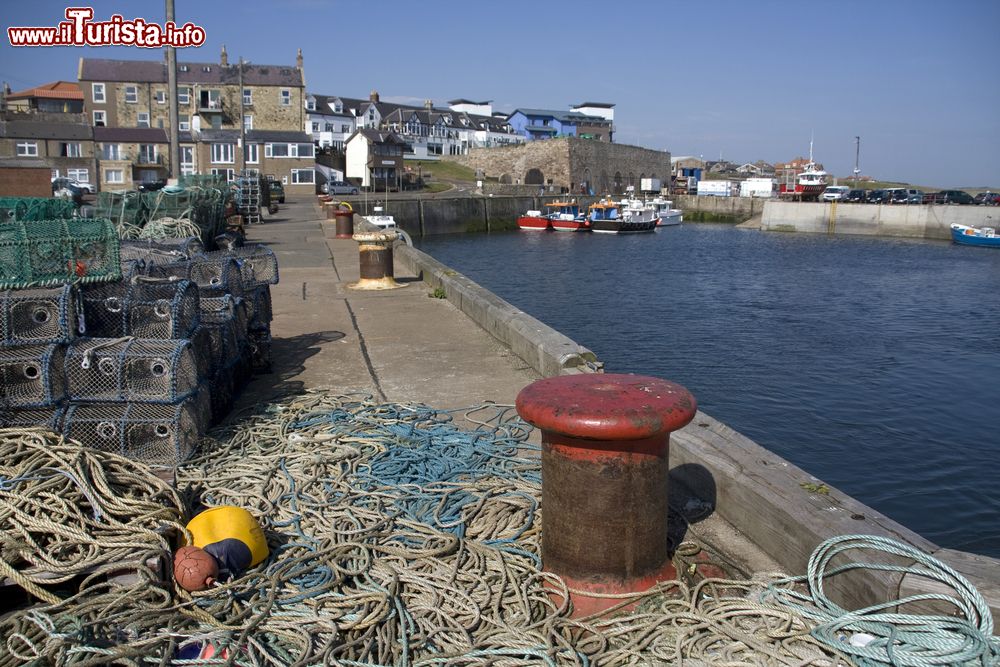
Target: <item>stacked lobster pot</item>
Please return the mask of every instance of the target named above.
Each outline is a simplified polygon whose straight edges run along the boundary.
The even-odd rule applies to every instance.
[[[277,259],[270,249],[262,245],[244,245],[214,252],[202,253],[202,257],[209,258],[215,261],[225,261],[225,258],[235,258],[240,268],[248,316],[247,331],[251,370],[260,373],[266,373],[271,371],[271,323],[273,316],[270,286],[277,283],[279,278]]]
[[[97,285],[121,279],[119,241],[113,225],[108,219],[74,219],[26,220],[6,219],[0,222],[0,426],[62,428],[67,407],[67,398],[64,366],[67,348],[84,332],[79,289],[85,285]]]
[[[65,362],[67,391],[71,401],[66,417],[66,435],[97,448],[117,447],[117,453],[152,464],[175,465],[189,456],[211,419],[209,388],[192,343],[200,319],[198,287],[189,281],[150,278],[139,271],[126,280],[82,289],[83,314],[88,336],[69,346]],[[134,259],[145,267],[145,258]]]
[[[208,425],[223,418],[254,370],[266,370],[270,364],[270,285],[278,280],[275,255],[263,246],[234,247],[224,251],[206,252],[199,238],[119,241],[109,220],[104,220],[101,235],[86,225],[70,234],[65,226],[39,241],[40,229],[0,225],[0,371],[0,426],[43,426],[60,431],[87,446],[111,451],[154,465],[174,466],[188,457]]]

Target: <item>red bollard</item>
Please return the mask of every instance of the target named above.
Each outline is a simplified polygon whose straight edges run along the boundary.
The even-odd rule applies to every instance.
[[[354,231],[353,218],[354,214],[353,210],[340,208],[334,212],[335,222],[335,238],[342,239],[349,239],[353,238]]]
[[[667,551],[669,434],[691,422],[697,409],[695,398],[679,384],[645,376],[617,374],[583,374],[540,379],[522,390],[515,401],[519,416],[542,431],[542,556],[544,569],[561,576],[572,590],[573,618],[593,614],[620,603],[620,599],[597,597],[588,594],[620,594],[647,590],[658,582],[677,577]]]

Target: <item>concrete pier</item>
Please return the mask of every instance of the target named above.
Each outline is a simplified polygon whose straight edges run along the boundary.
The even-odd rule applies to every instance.
[[[950,225],[955,223],[977,227],[987,226],[1000,227],[1000,210],[994,207],[947,205],[899,205],[865,204],[831,202],[827,203],[801,203],[770,200],[764,206],[760,229],[766,231],[776,231],[881,236],[950,240]]]
[[[355,292],[346,287],[360,278],[357,242],[335,238],[334,225],[312,200],[290,201],[264,225],[249,227],[250,241],[268,243],[278,256],[282,281],[273,287],[273,373],[254,378],[239,401],[244,408],[290,392],[323,387],[346,393],[360,391],[394,402],[419,402],[447,410],[489,402],[512,405],[520,390],[542,376],[597,372],[602,368],[594,353],[417,250],[396,246],[395,279],[410,284],[406,290]],[[1000,561],[942,548],[815,478],[700,411],[692,422],[672,436],[670,483],[672,508],[688,520],[686,539],[693,539],[725,555],[727,565],[737,572],[774,571],[803,574],[811,551],[828,537],[850,533],[881,535],[905,542],[941,558],[971,579],[1000,617]],[[849,586],[830,585],[843,605],[854,607],[917,592],[926,582],[907,579],[896,573],[865,572]],[[981,207],[934,207],[957,211],[982,211]],[[792,208],[826,206],[821,204],[786,204]]]

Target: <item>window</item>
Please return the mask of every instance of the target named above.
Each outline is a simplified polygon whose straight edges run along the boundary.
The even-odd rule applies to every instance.
[[[159,89],[156,93],[156,102],[159,104],[165,104],[166,100],[166,96],[165,91]]]
[[[334,103],[334,107],[333,108],[335,113],[342,113],[343,109],[342,104],[340,101],[338,101]]]
[[[156,146],[152,144],[139,144],[139,156],[138,160],[140,164],[157,164]]]
[[[93,113],[93,124],[96,126],[106,126],[106,112],[102,110],[94,110]]]
[[[281,158],[290,157],[307,158],[314,157],[314,144],[310,143],[295,144],[277,143],[269,143],[265,145],[265,157],[272,158]]]
[[[200,108],[208,110],[221,110],[220,94],[220,90],[202,90],[200,93]]]
[[[193,146],[180,146],[180,159],[181,173],[187,175],[194,174],[193,154],[194,154]]]
[[[341,125],[341,132],[346,133],[350,132],[350,125],[346,124]]]
[[[252,89],[243,89],[243,105],[253,105],[252,98]]]
[[[227,181],[234,181],[234,169],[222,169],[212,168],[210,172],[214,175],[221,175],[225,177]]]
[[[325,123],[324,131],[328,132],[333,132],[333,124],[331,123]]]
[[[51,176],[54,180],[55,179],[60,177],[60,170],[58,169],[52,169],[51,172]]]
[[[259,144],[246,144],[245,158],[245,162],[248,163],[255,164],[259,162]]]
[[[118,144],[103,144],[102,149],[102,159],[107,160],[121,160],[121,146]]]
[[[314,183],[314,169],[291,169],[291,180],[292,184],[310,184]]]
[[[60,155],[63,157],[81,157],[82,153],[81,148],[81,144],[77,142],[67,142],[61,144],[61,148]]]
[[[99,104],[103,104],[106,102],[105,91],[105,83],[92,83],[92,94],[93,102]]]
[[[77,168],[73,169],[67,169],[67,177],[81,182],[85,183],[89,181],[89,169],[85,168]]]
[[[281,89],[279,96],[279,101],[282,106],[291,106],[291,93],[290,89]]]
[[[36,142],[20,142],[16,144],[16,152],[17,156],[26,157],[38,157],[38,148]]]
[[[125,103],[137,103],[137,87],[133,85],[125,86]]]
[[[178,104],[182,104],[186,105],[190,103],[190,94],[191,90],[190,87],[179,87],[177,91]]]
[[[245,131],[252,131],[253,127],[253,115],[243,115],[243,125]]]
[[[213,143],[211,146],[211,162],[218,164],[230,164],[234,162],[234,144],[230,143]]]
[[[315,132],[319,132],[320,130],[320,123],[318,122],[312,122],[312,131]]]
[[[164,129],[164,120],[162,117],[157,119],[157,127],[160,129]]]
[[[137,115],[137,127],[142,128],[150,128],[149,117],[149,112],[139,112]]]
[[[315,103],[315,98],[311,98],[307,100],[306,105],[307,110],[314,111],[315,111],[316,108]]]
[[[190,131],[191,127],[190,122],[190,116],[185,114],[178,114],[178,127],[179,131]]]
[[[106,169],[104,172],[104,179],[107,184],[124,184],[124,171],[121,169]]]

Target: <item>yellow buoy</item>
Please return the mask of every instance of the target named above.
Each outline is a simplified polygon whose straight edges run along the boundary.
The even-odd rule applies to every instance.
[[[266,540],[260,525],[248,511],[242,508],[233,506],[221,506],[208,509],[195,516],[186,526],[191,533],[194,546],[201,548],[226,539],[236,539],[242,542],[251,550],[251,567],[265,560],[269,553]]]

